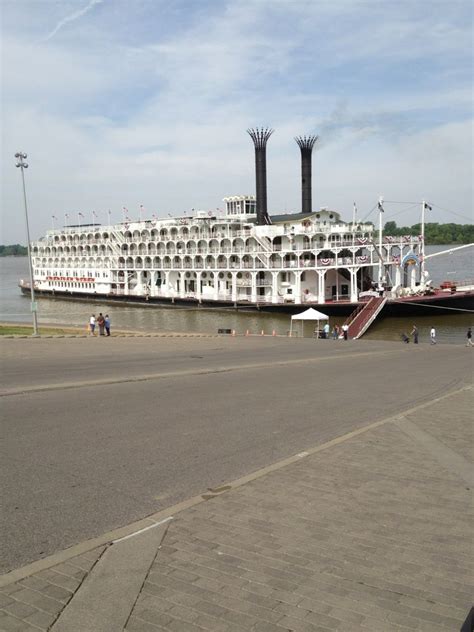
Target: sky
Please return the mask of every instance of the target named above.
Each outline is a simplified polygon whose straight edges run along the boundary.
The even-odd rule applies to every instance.
[[[132,220],[139,217],[140,204],[145,208],[143,215],[163,217],[224,207],[222,197],[255,193],[254,152],[247,128],[265,126],[275,130],[267,146],[267,180],[269,213],[298,212],[301,208],[300,151],[293,137],[310,133],[320,136],[313,155],[313,210],[328,205],[350,222],[355,202],[359,219],[377,220],[373,210],[380,195],[385,198],[385,218],[407,226],[419,221],[422,198],[432,205],[427,221],[467,223],[473,220],[473,4],[467,0],[1,0],[1,244],[27,242],[20,170],[15,168],[15,152],[27,152],[29,167],[25,172],[31,238],[37,239],[54,223],[75,222],[80,211],[89,222],[94,212],[102,223],[122,220],[124,206]]]

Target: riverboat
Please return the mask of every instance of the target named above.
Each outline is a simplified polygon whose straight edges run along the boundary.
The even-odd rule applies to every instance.
[[[255,201],[251,195],[225,198],[226,212],[222,217],[204,212],[185,217],[127,222],[109,226],[88,225],[67,227],[48,231],[44,237],[31,245],[35,293],[48,297],[88,298],[176,305],[251,308],[272,311],[296,312],[303,306],[317,306],[328,314],[346,315],[372,295],[382,293],[388,298],[385,311],[392,314],[423,312],[429,307],[473,307],[474,297],[471,286],[433,288],[427,270],[421,267],[425,260],[422,236],[384,237],[381,246],[375,242],[373,224],[344,222],[336,211],[322,209],[309,215],[291,214],[273,216],[271,225],[258,225],[253,222]],[[21,281],[21,290],[29,292],[29,283]],[[379,281],[378,273],[381,266],[382,274]]]
[[[425,265],[430,256],[424,253],[424,218],[419,236],[382,236],[383,199],[379,200],[379,231],[372,223],[359,221],[354,213],[351,221],[343,221],[339,212],[326,207],[311,210],[311,153],[316,137],[298,137],[302,158],[302,212],[268,215],[266,207],[266,165],[264,152],[271,130],[248,130],[255,143],[257,195],[240,195],[224,198],[225,211],[197,211],[177,217],[131,220],[126,217],[116,225],[80,224],[47,231],[46,235],[31,245],[32,274],[35,293],[41,296],[109,301],[142,302],[152,305],[197,306],[295,312],[312,305],[330,315],[347,315],[374,296],[384,296],[383,313],[411,314],[433,308],[474,308],[473,286],[434,288]],[[19,285],[24,293],[30,293],[30,283],[22,280]],[[422,219],[428,206],[424,201],[421,205]]]

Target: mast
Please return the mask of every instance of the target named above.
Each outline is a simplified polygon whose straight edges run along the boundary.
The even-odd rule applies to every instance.
[[[420,281],[422,282],[424,281],[425,263],[425,216],[426,204],[425,200],[422,200],[421,226],[421,233],[420,235],[421,239],[420,256],[421,254],[420,273]]]
[[[256,203],[257,225],[263,225],[271,223],[267,210],[267,193],[266,170],[266,146],[267,142],[274,130],[269,128],[251,128],[246,131],[252,139],[255,147],[255,162],[256,184]]]
[[[311,136],[303,136],[295,137],[295,140],[299,146],[301,151],[301,172],[302,194],[302,208],[301,212],[304,214],[308,214],[312,212],[312,154],[313,148],[319,136],[309,135]]]
[[[378,281],[380,286],[382,284],[383,272],[382,249],[382,219],[384,211],[383,204],[384,200],[383,197],[379,197],[378,205],[379,215],[379,256],[378,277]]]

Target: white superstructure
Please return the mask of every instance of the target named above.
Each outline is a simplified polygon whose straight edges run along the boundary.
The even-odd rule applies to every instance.
[[[360,293],[371,289],[375,274],[382,268],[384,285],[398,292],[403,285],[413,288],[421,282],[419,260],[423,252],[421,237],[385,237],[382,243],[373,239],[374,227],[371,223],[343,222],[338,212],[324,208],[312,213],[271,216],[271,225],[256,225],[255,220],[255,196],[232,196],[224,199],[227,208],[221,217],[218,212],[195,212],[189,217],[134,221],[108,226],[91,225],[75,226],[48,231],[45,237],[32,244],[32,252],[35,288],[46,293],[134,297],[147,299],[194,300],[198,302],[245,303],[262,305],[341,302],[357,303]]]

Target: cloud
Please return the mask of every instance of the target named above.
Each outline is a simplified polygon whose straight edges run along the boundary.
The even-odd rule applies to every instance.
[[[57,23],[55,27],[43,40],[45,42],[51,40],[65,25],[74,21],[85,15],[87,13],[96,5],[102,3],[103,0],[90,0],[89,4],[83,8],[69,15],[62,19]]]
[[[227,0],[203,3],[147,1],[104,3],[100,11],[92,11],[93,3],[74,13],[69,3],[24,1],[30,10],[20,17],[14,2],[6,5],[3,44],[2,206],[4,239],[20,241],[24,231],[17,212],[21,199],[12,156],[19,148],[29,153],[27,181],[33,235],[41,235],[50,224],[50,214],[111,208],[117,220],[123,205],[133,210],[143,203],[149,213],[181,212],[190,208],[216,208],[224,195],[254,192],[253,146],[245,131],[248,127],[268,125],[276,129],[268,145],[268,193],[271,212],[300,209],[299,149],[293,139],[297,134],[316,133],[321,137],[314,155],[314,205],[328,205],[350,215],[354,198],[361,209],[371,208],[380,193],[388,199],[426,198],[458,211],[472,207],[472,193],[469,169],[472,165],[471,55],[469,14],[462,1],[446,5],[433,0],[436,10],[426,12],[413,2],[321,2],[301,0]],[[67,24],[89,12],[88,18],[68,31],[68,37],[54,37]],[[57,25],[42,42],[41,34],[47,31],[44,7]]]

